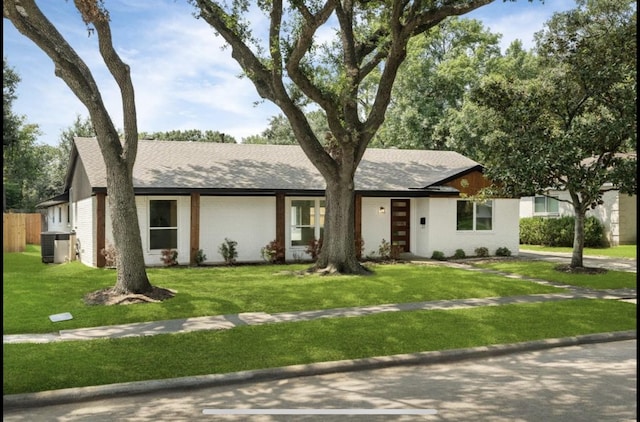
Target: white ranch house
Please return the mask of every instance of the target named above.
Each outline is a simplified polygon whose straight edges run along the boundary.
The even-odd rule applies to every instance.
[[[194,264],[195,253],[201,249],[207,256],[206,264],[223,263],[218,248],[227,238],[237,242],[238,262],[261,262],[261,249],[274,240],[285,246],[285,261],[311,258],[304,252],[310,240],[321,238],[324,215],[324,180],[298,146],[238,144],[141,140],[133,174],[137,208],[146,266],[160,266],[162,249],[177,249],[179,265]],[[372,255],[384,240],[415,256],[429,258],[437,250],[451,257],[457,249],[463,249],[468,256],[475,255],[476,248],[485,247],[492,256],[498,248],[508,248],[514,256],[519,253],[519,199],[495,198],[483,203],[475,203],[467,198],[489,183],[482,175],[483,169],[480,164],[455,152],[441,151],[385,149],[367,149],[355,177],[356,203],[355,236],[364,241],[363,256]],[[103,267],[106,261],[100,251],[112,243],[111,224],[107,195],[105,166],[95,138],[75,138],[63,194],[41,204],[47,216],[47,231],[74,232],[79,244],[79,259],[88,266]]]

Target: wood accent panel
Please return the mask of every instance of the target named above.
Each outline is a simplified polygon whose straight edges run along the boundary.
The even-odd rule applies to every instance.
[[[283,248],[280,249],[281,253],[276,256],[276,262],[280,263],[284,263],[286,254],[285,237],[285,194],[282,192],[277,192],[276,195],[276,239],[276,244],[281,246]]]
[[[354,219],[355,233],[356,251],[356,255],[358,259],[362,259],[362,251],[359,246],[362,239],[362,194],[355,194],[355,214]]]
[[[491,185],[491,181],[484,176],[482,172],[478,171],[474,171],[455,179],[445,184],[446,186],[450,186],[456,188],[462,193],[468,195],[474,195],[478,193],[481,189],[487,187]]]
[[[191,193],[190,218],[190,265],[195,265],[196,262],[195,258],[197,253],[200,248],[199,244],[200,236],[200,193]]]
[[[103,268],[106,264],[106,260],[101,251],[105,248],[106,236],[106,193],[96,193],[96,264],[98,268]]]

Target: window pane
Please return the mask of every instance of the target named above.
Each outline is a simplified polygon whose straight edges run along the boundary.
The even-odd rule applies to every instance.
[[[177,227],[177,201],[173,200],[150,200],[150,227]]]
[[[315,201],[311,200],[293,200],[291,208],[291,224],[295,226],[306,225],[310,225],[312,220],[312,215],[315,211]]]
[[[559,211],[559,201],[555,198],[547,198],[547,202],[548,210],[549,213],[558,213]]]
[[[473,230],[473,203],[469,201],[457,201],[457,230]]]
[[[150,231],[150,249],[173,249],[177,248],[177,229],[156,229]]]
[[[476,230],[492,230],[492,201],[487,201],[486,203],[476,204]]]
[[[296,232],[296,239],[294,239],[292,233],[292,246],[307,246],[315,237],[315,231],[314,227],[301,227],[293,230]]]
[[[536,196],[534,199],[534,212],[537,213],[542,213],[546,212],[546,198],[542,196]]]
[[[326,208],[325,202],[326,201],[322,200],[320,202],[320,211],[319,209],[320,217],[320,224],[321,228],[324,227],[325,220]]]

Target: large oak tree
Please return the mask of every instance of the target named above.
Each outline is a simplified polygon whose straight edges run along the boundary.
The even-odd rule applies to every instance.
[[[134,88],[130,77],[129,66],[122,61],[113,46],[108,11],[104,8],[101,0],[75,0],[75,5],[86,25],[93,27],[98,38],[99,51],[107,68],[117,83],[121,93],[124,121],[124,134],[122,140],[111,119],[103,101],[101,94],[89,68],[39,8],[33,0],[9,0],[3,2],[3,16],[10,21],[18,31],[33,41],[54,63],[56,76],[62,79],[88,110],[107,171],[107,186],[115,246],[117,253],[117,281],[113,289],[115,293],[146,293],[151,291],[152,287],[146,274],[132,179],[132,173],[138,146],[138,135]]]
[[[232,55],[255,86],[259,95],[277,105],[289,121],[299,145],[326,181],[326,211],[323,244],[316,266],[319,271],[359,274],[367,271],[357,260],[354,228],[355,200],[354,175],[369,143],[383,122],[398,70],[407,55],[407,44],[414,37],[434,27],[450,16],[459,16],[492,2],[488,0],[387,1],[329,0],[284,2],[280,0],[251,2],[238,0],[232,1],[191,0],[197,10],[196,16],[210,24],[232,49]],[[316,136],[305,114],[305,107],[311,104],[324,112],[331,135],[328,143]],[[362,98],[373,90],[367,89],[371,83],[375,84],[375,98]],[[261,40],[260,33],[264,15],[268,25]]]

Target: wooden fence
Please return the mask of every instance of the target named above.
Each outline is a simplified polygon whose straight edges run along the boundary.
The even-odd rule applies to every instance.
[[[28,214],[18,213],[3,214],[3,252],[22,252],[26,249],[26,244],[35,244],[39,245],[41,242],[42,218],[41,214],[37,213],[30,213]]]

